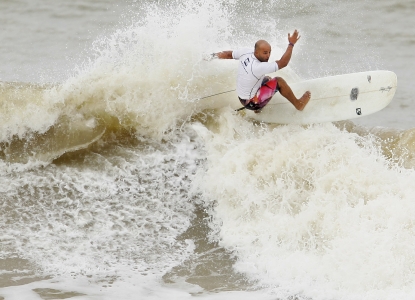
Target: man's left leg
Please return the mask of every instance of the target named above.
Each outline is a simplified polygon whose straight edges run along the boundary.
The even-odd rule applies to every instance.
[[[311,93],[308,91],[305,92],[301,98],[296,98],[292,90],[283,78],[279,77],[271,78],[267,76],[264,79],[261,86],[256,95],[253,102],[255,107],[254,110],[257,113],[261,112],[262,108],[266,106],[276,92],[279,91],[281,95],[291,102],[297,110],[302,111],[311,98]]]
[[[303,95],[303,96],[298,99],[296,97],[291,89],[284,79],[280,77],[276,77],[278,81],[279,88],[280,94],[292,103],[296,109],[302,111],[309,101],[311,97],[311,93],[307,90]]]

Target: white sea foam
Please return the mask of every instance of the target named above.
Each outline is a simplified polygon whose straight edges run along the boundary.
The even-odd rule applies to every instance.
[[[196,184],[208,202],[213,220],[211,237],[220,241],[220,245],[235,252],[238,258],[236,269],[249,275],[263,286],[267,286],[281,298],[296,294],[314,298],[381,299],[393,299],[399,290],[408,297],[415,286],[413,247],[415,243],[413,220],[415,190],[412,183],[415,178],[415,171],[401,168],[388,162],[370,137],[362,138],[355,134],[340,130],[330,124],[306,127],[286,126],[267,129],[259,127],[228,112],[222,112],[217,124],[219,132],[203,132],[208,150],[206,171],[199,174],[199,179]]]
[[[203,54],[252,44],[257,38],[269,38],[277,56],[286,45],[286,33],[275,16],[283,18],[290,30],[303,20],[305,24],[334,18],[321,2],[300,8],[310,8],[311,12],[281,2],[260,7],[260,2],[233,2],[224,4],[211,0],[200,3],[170,3],[147,6],[139,11],[145,13],[111,35],[96,41],[92,48],[95,56],[66,81],[43,93],[25,97],[23,105],[8,103],[2,107],[1,139],[6,142],[12,135],[23,136],[29,131],[44,132],[64,116],[75,122],[78,117],[90,128],[103,124],[108,130],[106,137],[89,150],[62,159],[54,164],[36,163],[26,165],[1,162],[0,259],[7,264],[17,257],[16,269],[2,271],[1,275],[11,275],[9,286],[0,290],[0,299],[39,299],[39,292],[48,293],[75,292],[77,299],[183,299],[202,292],[201,299],[270,299],[302,296],[314,299],[412,299],[414,287],[413,188],[414,174],[411,159],[412,134],[403,134],[402,156],[409,155],[408,169],[401,168],[386,159],[370,135],[365,137],[342,131],[330,124],[310,126],[272,126],[250,122],[226,108],[207,112],[203,125],[190,119],[203,109],[195,99],[235,85],[235,64],[231,61],[203,62]],[[209,237],[234,254],[235,270],[246,274],[258,284],[259,292],[225,292],[210,294],[199,287],[182,282],[170,286],[163,283],[163,274],[193,254],[195,241],[179,238],[194,218],[195,203],[205,207],[211,219]],[[338,72],[346,62],[348,69],[362,68],[359,62],[366,56],[352,57],[354,52],[335,44],[336,34],[318,36],[315,44],[308,28],[304,26],[302,44],[297,45],[291,66],[301,61],[310,73]],[[348,56],[341,62],[326,60],[330,48]],[[301,50],[305,44],[309,50],[307,56]],[[222,290],[233,289],[224,282]],[[312,56],[318,67],[307,61]],[[341,16],[342,8],[339,4],[337,15]],[[273,45],[281,41],[281,50]],[[203,232],[196,238],[205,239]]]
[[[60,113],[60,109],[55,109],[56,103],[53,99],[49,99],[44,97],[45,86],[33,84],[15,83],[0,83],[0,117],[1,121],[0,132],[0,142],[9,142],[13,136],[20,138],[26,137],[27,133],[33,131],[43,133],[49,129],[57,120]]]
[[[135,22],[130,26],[119,30],[112,35],[97,41],[94,45],[95,57],[91,62],[82,67],[76,75],[51,92],[50,97],[65,103],[65,113],[71,114],[80,112],[86,116],[95,116],[105,121],[114,117],[123,127],[136,129],[141,134],[160,138],[168,131],[182,124],[195,111],[194,100],[202,95],[209,95],[215,87],[229,85],[233,80],[227,76],[232,67],[223,68],[213,62],[208,68],[202,54],[213,45],[224,46],[222,40],[226,40],[227,18],[217,4],[210,1],[196,4],[185,3],[177,6],[167,6],[163,10],[156,6],[147,7],[146,19]]]
[[[163,270],[169,269],[192,252],[192,241],[177,241],[176,237],[188,227],[193,215],[194,206],[189,200],[186,193],[196,168],[199,154],[197,141],[190,142],[187,135],[183,135],[182,140],[178,137],[176,142],[169,145],[153,147],[149,144],[144,147],[121,147],[113,146],[99,154],[88,154],[83,162],[75,163],[71,166],[64,165],[51,165],[44,169],[29,171],[10,170],[2,173],[1,193],[4,197],[0,221],[3,235],[2,242],[6,241],[20,257],[30,260],[41,274],[57,276],[64,275],[93,277],[92,281],[102,280],[106,281],[123,276],[124,268],[131,269],[133,273],[144,275],[151,272],[159,273]]]

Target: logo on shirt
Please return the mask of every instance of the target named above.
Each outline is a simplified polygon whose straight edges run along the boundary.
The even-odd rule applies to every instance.
[[[245,62],[243,62],[246,67],[248,66],[249,62],[250,62],[249,57],[245,60],[243,61]]]

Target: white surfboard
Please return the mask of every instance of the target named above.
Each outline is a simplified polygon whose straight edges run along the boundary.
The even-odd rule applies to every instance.
[[[247,111],[247,115],[255,120],[273,123],[288,124],[288,123],[301,124],[305,124],[321,122],[329,122],[352,119],[362,117],[376,112],[386,107],[392,100],[397,88],[397,77],[395,73],[388,71],[371,71],[320,78],[296,83],[290,85],[294,93],[298,98],[307,90],[311,92],[311,99],[303,111],[296,110],[292,104],[278,93],[271,100],[261,113],[257,114],[251,111]]]
[[[303,111],[299,111],[286,99],[278,93],[274,95],[271,101],[263,108],[261,113],[254,113],[253,111],[245,110],[248,117],[259,121],[282,124],[305,124],[340,121],[363,117],[379,111],[387,106],[392,100],[397,88],[397,78],[396,74],[390,71],[380,71],[378,70],[333,76],[298,82],[293,83],[287,80],[295,95],[299,98],[307,90],[311,92],[311,99]],[[206,100],[212,101],[212,105],[217,107],[219,103],[231,105],[231,107],[241,107],[236,92],[233,91],[228,93],[222,94]],[[285,78],[282,70],[269,75],[272,77],[279,76]],[[231,99],[233,103],[229,102]]]

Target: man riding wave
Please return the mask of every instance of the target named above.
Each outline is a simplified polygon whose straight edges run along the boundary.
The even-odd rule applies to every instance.
[[[279,91],[281,95],[291,102],[297,110],[302,111],[309,101],[311,97],[311,93],[307,91],[299,98],[296,97],[291,89],[284,79],[280,77],[271,78],[265,75],[274,72],[287,66],[291,58],[294,46],[300,38],[298,31],[296,29],[292,36],[288,33],[288,38],[289,44],[285,52],[280,59],[273,62],[268,62],[271,52],[271,46],[266,40],[258,40],[255,44],[254,49],[250,48],[243,48],[232,51],[233,50],[224,51],[212,54],[212,57],[223,59],[235,59],[239,60],[238,74],[237,79],[237,93],[240,101],[245,108],[259,113],[263,107],[268,104],[274,94]]]

